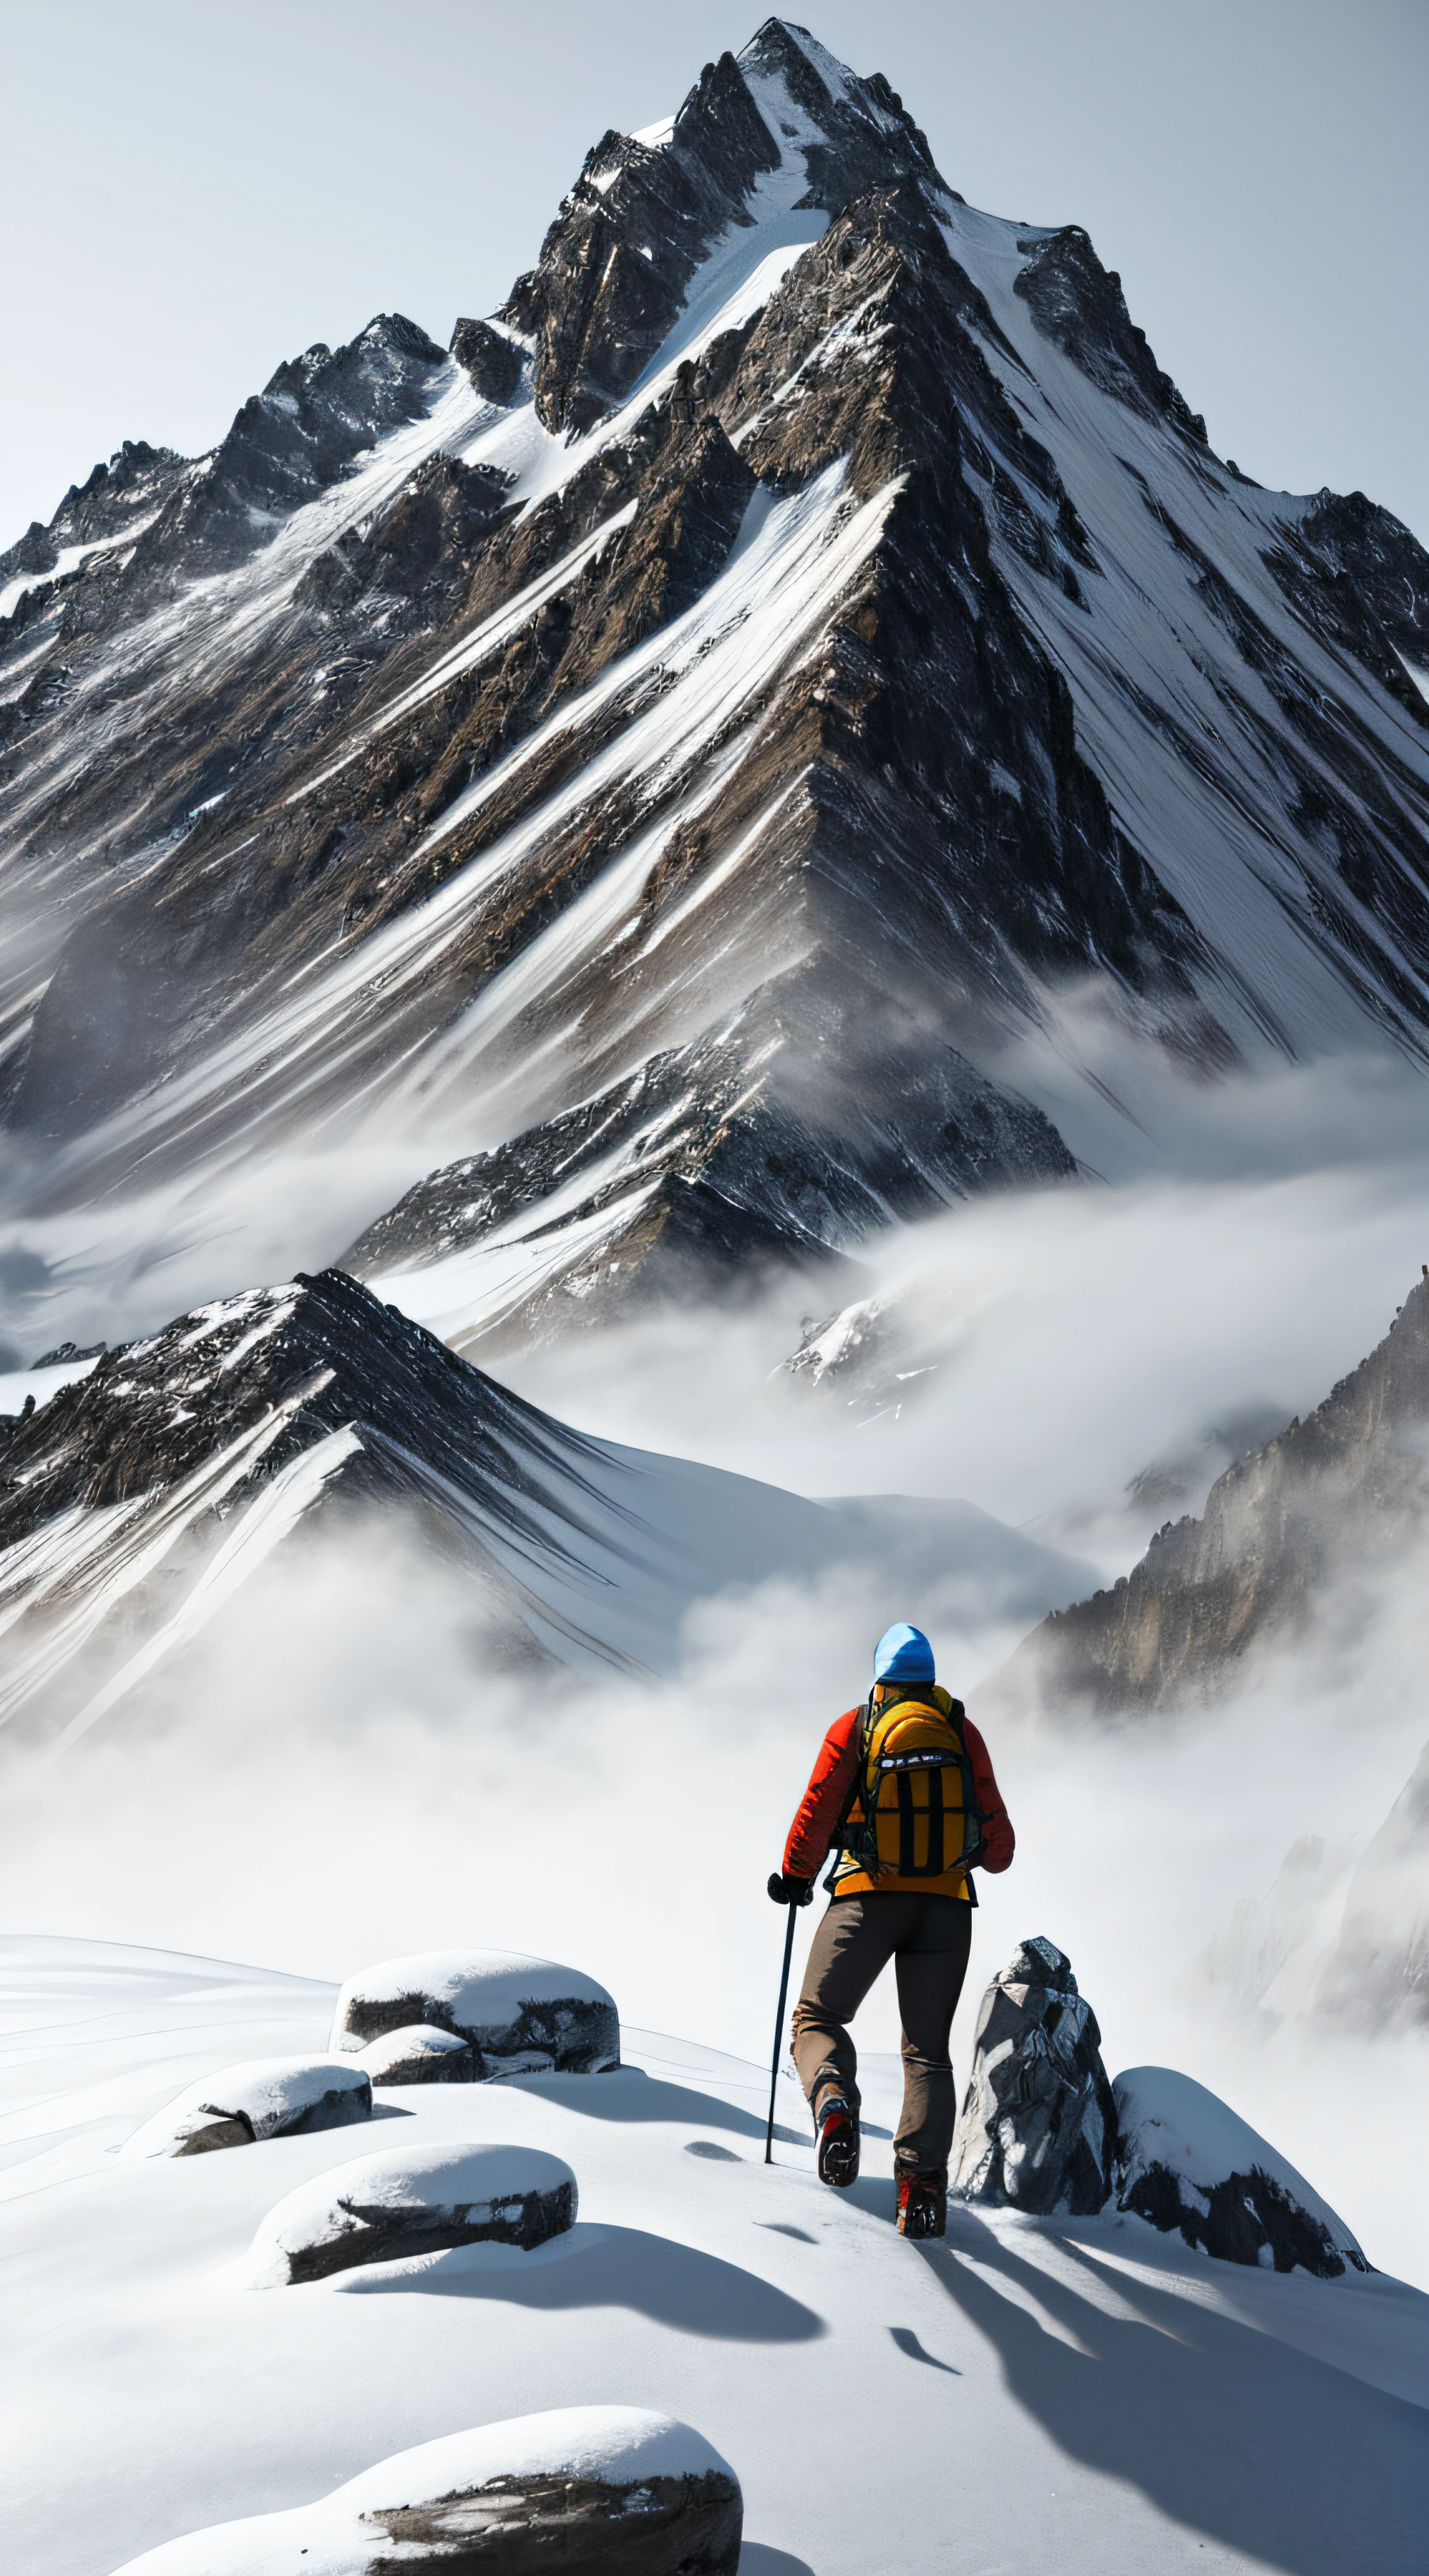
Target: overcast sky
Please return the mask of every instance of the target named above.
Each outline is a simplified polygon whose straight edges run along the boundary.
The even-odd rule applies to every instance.
[[[707,58],[753,33],[755,8],[687,0],[545,0],[519,8],[476,0],[105,0],[3,0],[4,341],[10,364],[0,420],[0,545],[130,435],[201,453],[280,361],[320,338],[337,345],[380,309],[404,310],[445,341],[457,313],[491,310],[526,265],[587,147],[607,126],[638,127],[675,107]],[[1429,229],[1429,0],[894,0],[822,0],[808,22],[857,71],[884,70],[925,128],[944,176],[974,203],[1029,222],[1082,222],[1219,450],[1271,485],[1365,489],[1429,537],[1425,264]]]

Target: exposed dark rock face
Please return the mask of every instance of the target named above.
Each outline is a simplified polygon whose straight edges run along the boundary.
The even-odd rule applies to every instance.
[[[289,2194],[268,2213],[256,2234],[248,2265],[253,2286],[290,2286],[370,2263],[383,2263],[487,2241],[530,2251],[574,2226],[578,2205],[577,2182],[570,2168],[554,2155],[526,2147],[469,2146],[401,2148],[348,2163]]]
[[[1384,1342],[1310,1415],[1231,1467],[1213,1486],[1202,1518],[1165,1524],[1128,1578],[1042,1623],[1004,1669],[1000,1689],[1032,1688],[1045,1699],[1121,1717],[1224,1688],[1251,1647],[1286,1632],[1333,1583],[1386,1564],[1421,1532],[1429,1502],[1429,1281],[1413,1288]]]
[[[363,2051],[363,2062],[376,2089],[417,2084],[477,2081],[476,2056],[470,2044],[448,2031],[429,2024],[410,2024],[391,2030],[370,2043]]]
[[[494,2423],[421,2449],[377,2464],[310,2507],[224,2526],[218,2546],[241,2549],[245,2567],[338,2560],[356,2576],[556,2576],[737,2576],[743,2525],[742,2492],[730,2466],[688,2427],[634,2408],[591,2407]],[[209,2559],[216,2536],[200,2531],[162,2551],[163,2561],[196,2576]],[[151,2563],[148,2555],[132,2562],[135,2575]]]
[[[1268,2257],[1275,2271],[1286,2272],[1299,2268],[1325,2279],[1340,2277],[1347,2267],[1332,2246],[1326,2229],[1302,2210],[1279,2184],[1259,2171],[1232,2174],[1191,2194],[1165,2166],[1152,2165],[1137,2175],[1120,2196],[1118,2206],[1145,2219],[1164,2233],[1179,2233],[1185,2242],[1219,2259],[1257,2267]]]
[[[545,1657],[523,1626],[521,1589],[500,1567],[505,1545],[553,1568],[581,1548],[599,1454],[592,1444],[521,1402],[340,1272],[201,1308],[144,1342],[111,1352],[42,1408],[0,1420],[0,1548],[34,1538],[30,1577],[9,1629],[0,1693],[0,1723],[20,1714],[47,1728],[93,1680],[87,1644],[111,1587],[125,1614],[97,1668],[105,1671],[165,1614],[178,1578],[190,1577],[222,1541],[226,1524],[287,1474],[297,1477],[304,1510],[397,1504],[422,1516],[426,1538],[477,1575],[472,1616],[490,1615],[493,1656],[539,1666]],[[399,2021],[438,2018],[414,2005]]]
[[[729,52],[707,68],[677,114],[669,147],[657,151],[611,130],[594,146],[547,236],[537,268],[516,283],[504,317],[536,342],[534,395],[538,416],[552,429],[584,429],[625,394],[673,324],[695,268],[729,222],[748,222],[743,201],[760,174],[778,168],[779,153]]]
[[[471,2048],[476,2080],[541,2071],[570,2074],[613,2071],[619,2064],[619,2018],[610,1994],[592,1980],[545,1961],[522,1961],[499,1952],[437,1952],[386,1962],[347,1981],[338,2000],[331,2039],[335,2048],[350,2050],[420,2023],[455,2034]]]
[[[542,1263],[530,1314],[502,1314],[502,1332],[552,1324],[697,1265],[848,1252],[871,1227],[986,1184],[1068,1173],[1066,1143],[1000,1070],[1069,984],[1086,988],[1132,1040],[1205,1077],[1272,1045],[1298,1051],[1349,1010],[1412,1054],[1429,1052],[1429,762],[1419,694],[1429,557],[1368,502],[1263,494],[1215,460],[1080,232],[1027,235],[962,207],[888,84],[843,72],[802,29],[770,20],[743,54],[709,65],[663,139],[602,138],[502,318],[459,324],[450,358],[398,317],[281,369],[209,460],[136,451],[24,549],[29,563],[143,488],[155,512],[140,537],[26,593],[0,631],[0,767],[11,821],[0,998],[0,1112],[17,1141],[25,1209],[52,1211],[279,1147],[319,1115],[340,1138],[389,1113],[444,1137],[442,1167],[388,1232],[472,1244],[450,1227],[450,1163],[537,1233],[555,1186],[582,1180],[580,1127],[626,1157],[625,1187],[590,1163],[580,1248]],[[1138,623],[1149,599],[1162,642],[1149,660]]]
[[[368,2070],[360,2064],[295,2058],[256,2060],[225,2068],[193,2085],[127,2139],[122,2153],[130,2159],[165,2156],[176,2159],[266,2140],[314,2133],[370,2120],[372,2109],[372,2083]]]
[[[644,2476],[637,2480],[524,2476],[490,2481],[474,2496],[454,2497],[429,2506],[397,2510],[376,2516],[401,2560],[381,2560],[418,2576],[450,2576],[453,2569],[489,2570],[495,2576],[677,2576],[734,2576],[739,2565],[743,2522],[741,2492],[732,2477],[711,2470],[697,2477]]]
[[[97,463],[83,486],[71,486],[47,528],[34,521],[20,542],[0,555],[0,587],[21,573],[42,575],[55,570],[61,551],[78,546],[119,547],[162,506],[189,470],[186,461],[171,450],[151,446],[147,441],[125,441],[110,461]]]
[[[513,401],[521,380],[523,361],[521,346],[485,321],[465,316],[457,321],[450,345],[450,353],[467,374],[477,394],[484,400],[505,408]]]
[[[949,2189],[964,2200],[1011,2206],[1030,2214],[1093,2215],[1105,2206],[1113,2186],[1117,2134],[1115,2104],[1100,2052],[1100,2032],[1094,2015],[1081,1997],[1067,1957],[1047,1940],[1026,1941],[984,1995],[976,2028],[974,2062],[953,2147]]]
[[[1404,670],[1401,654],[1421,671],[1429,670],[1429,590],[1424,549],[1408,529],[1360,492],[1340,497],[1327,490],[1317,495],[1296,530],[1287,531],[1283,544],[1267,551],[1265,560],[1300,613],[1328,640],[1353,654],[1420,724],[1429,727],[1429,701]]]
[[[568,1193],[588,1171],[593,1187],[565,1200],[567,1224],[604,1217],[594,1248],[576,1253],[516,1317],[521,1335],[585,1322],[768,1258],[826,1259],[831,1245],[867,1233],[889,1219],[923,1215],[1001,1176],[1071,1176],[1076,1166],[1042,1113],[983,1081],[950,1049],[925,1048],[875,1064],[873,1094],[897,1091],[903,1120],[916,1119],[923,1143],[917,1159],[909,1155],[904,1128],[841,1096],[833,1108],[780,1087],[787,1031],[774,1021],[768,1026],[770,1070],[751,1087],[746,1050],[725,1044],[652,1059],[631,1080],[491,1152],[438,1171],[419,1184],[342,1255],[342,1268],[372,1281],[444,1260],[525,1215],[539,1224],[542,1201],[557,1187]],[[489,1318],[471,1338],[474,1348],[500,1330]]]
[[[1325,2281],[1371,2268],[1346,2225],[1264,2139],[1204,2087],[1173,2070],[1141,2066],[1118,2077],[1114,2088],[1118,2125],[1116,2206],[1220,2260],[1285,2273],[1299,2268]]]
[[[1205,446],[1205,420],[1192,414],[1169,377],[1158,367],[1143,331],[1131,322],[1118,273],[1104,270],[1085,231],[1072,225],[1048,237],[1033,235],[1026,245],[1031,255],[1016,279],[1014,291],[1026,300],[1041,330],[1077,362],[1100,388],[1156,417],[1166,418]]]
[[[471,467],[443,454],[423,462],[392,506],[365,537],[354,530],[312,564],[296,588],[296,600],[339,619],[357,604],[369,619],[379,604],[389,631],[396,620],[405,628],[440,624],[469,585],[473,560],[505,507],[506,479],[489,467]]]
[[[381,315],[355,340],[334,352],[321,342],[279,368],[262,391],[245,402],[213,457],[189,477],[145,539],[136,570],[155,571],[181,552],[186,569],[217,571],[233,566],[268,543],[289,516],[341,477],[376,438],[422,415],[445,363],[444,352],[402,315]]]

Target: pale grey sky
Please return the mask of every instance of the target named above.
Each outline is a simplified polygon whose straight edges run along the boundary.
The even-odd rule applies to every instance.
[[[758,0],[540,0],[521,9],[472,0],[184,0],[3,0],[3,343],[10,355],[0,426],[0,545],[129,434],[199,453],[281,361],[319,338],[338,344],[380,309],[402,309],[444,341],[457,313],[491,310],[526,265],[587,147],[607,126],[638,127],[673,109],[708,57],[754,32]],[[1035,222],[1082,222],[1217,447],[1263,481],[1296,489],[1361,486],[1429,537],[1425,261],[1429,238],[1429,0],[863,0],[822,0],[796,13],[857,70],[883,69],[925,128],[945,177],[976,205]]]

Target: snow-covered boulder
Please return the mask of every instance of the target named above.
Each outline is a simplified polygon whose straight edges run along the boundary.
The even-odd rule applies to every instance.
[[[579,2201],[575,2176],[560,2158],[525,2146],[434,2143],[401,2147],[331,2169],[284,2197],[264,2218],[253,2240],[246,2269],[251,2286],[268,2287],[310,2282],[344,2269],[488,2241],[530,2250],[573,2226]]]
[[[430,2024],[417,2023],[391,2031],[368,2044],[359,2056],[375,2088],[424,2083],[472,2082],[476,2078],[476,2060],[470,2041]]]
[[[237,2063],[195,2083],[131,2135],[121,2151],[126,2158],[185,2157],[223,2148],[336,2127],[369,2119],[372,2109],[372,2078],[361,2061],[293,2056]]]
[[[478,2080],[529,2072],[602,2072],[619,2065],[619,2020],[614,2001],[604,1987],[582,1972],[551,1962],[499,1951],[444,1950],[409,1955],[378,1963],[348,1980],[338,1997],[331,2037],[333,2049],[352,2053],[406,2025],[430,2024],[471,2042]]]
[[[1159,2067],[1137,2067],[1117,2077],[1114,2088],[1119,2122],[1117,2205],[1221,2259],[1288,2272],[1298,2267],[1326,2279],[1371,2268],[1347,2226],[1286,2159],[1213,2093],[1182,2073]]]
[[[954,2143],[950,2187],[960,2197],[1042,2213],[1092,2214],[1104,2208],[1113,2187],[1116,2126],[1112,2089],[1101,2060],[1099,2025],[1079,1992],[1066,1955],[1044,1937],[1027,1940],[985,1993],[976,2029],[974,2062]]]
[[[173,2540],[130,2561],[116,2576],[292,2576],[382,2576],[480,2568],[489,2576],[527,2576],[534,2566],[581,2576],[736,2576],[742,2537],[742,2496],[734,2471],[700,2434],[669,2416],[623,2406],[590,2406],[528,2415],[443,2437],[386,2459],[309,2506],[226,2523]]]

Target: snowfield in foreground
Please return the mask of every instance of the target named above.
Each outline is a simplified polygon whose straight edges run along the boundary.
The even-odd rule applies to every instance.
[[[1269,2566],[1303,2576],[1396,2576],[1418,2563],[1429,2500],[1429,2299],[1379,2272],[1326,2281],[1212,2261],[1131,2216],[1063,2221],[955,2208],[946,2245],[908,2245],[893,2233],[890,2069],[870,2069],[866,2174],[846,2197],[818,2186],[798,2092],[782,2081],[775,2168],[764,2169],[761,2072],[693,2044],[625,2030],[621,2072],[395,2089],[363,2129],[275,2139],[240,2153],[127,2163],[114,2152],[136,2121],[241,2048],[322,2049],[334,2004],[331,1986],[97,1943],[9,1940],[0,1945],[6,2051],[2,2233],[9,2270],[7,2538],[14,2566],[57,2576],[106,2576],[140,2553],[227,2520],[310,2507],[402,2450],[550,2408],[625,2405],[679,2416],[727,2459],[744,2492],[744,2576],[869,2576],[876,2570],[1120,2576]],[[495,2145],[562,2159],[580,2186],[577,2225],[532,2252],[489,2242],[372,2265],[275,2292],[244,2286],[247,2249],[276,2202],[371,2155],[379,2135],[409,2158]],[[850,2474],[850,2399],[868,2437]]]

